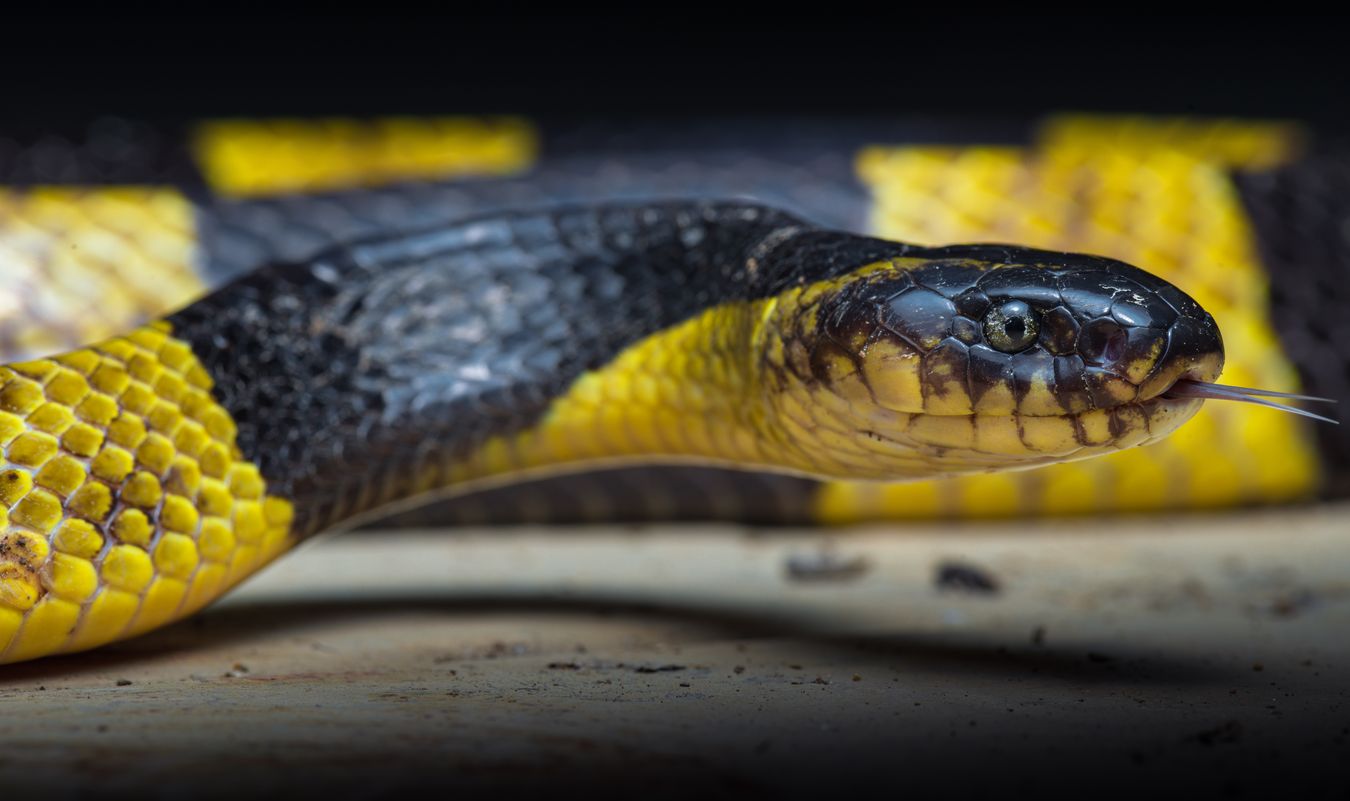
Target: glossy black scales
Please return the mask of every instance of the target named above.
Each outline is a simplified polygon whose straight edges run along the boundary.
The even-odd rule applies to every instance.
[[[1168,283],[1130,265],[1101,257],[990,245],[963,245],[912,250],[910,255],[924,260],[920,266],[901,274],[884,274],[849,287],[824,302],[817,320],[817,349],[851,352],[858,358],[867,344],[888,337],[922,356],[921,382],[926,411],[938,404],[947,411],[987,412],[981,401],[988,392],[1000,388],[1020,403],[1036,385],[1044,385],[1059,404],[1056,413],[1074,413],[1132,402],[1141,394],[1152,397],[1188,367],[1223,354],[1217,323],[1192,299]],[[954,385],[962,396],[948,399]],[[815,370],[816,379],[829,379]]]
[[[328,251],[307,262],[267,266],[170,318],[176,336],[188,340],[217,383],[216,394],[238,425],[240,447],[261,469],[274,491],[294,501],[301,535],[439,484],[448,465],[495,436],[529,428],[583,371],[601,367],[633,343],[715,306],[764,298],[887,260],[909,258],[911,269],[849,284],[823,301],[820,342],[848,342],[851,325],[881,330],[925,354],[925,398],[953,390],[930,379],[939,373],[967,376],[962,391],[978,408],[982,391],[1002,383],[1020,400],[1037,380],[1048,386],[1066,412],[1114,404],[1098,385],[1127,380],[1136,388],[1163,366],[1219,347],[1213,321],[1183,294],[1146,273],[1110,260],[997,246],[921,248],[817,228],[781,211],[745,203],[667,203],[554,209],[475,218],[415,234],[382,238]],[[1049,316],[1030,347],[1008,354],[989,347],[987,309],[1004,307],[1012,299]],[[1101,354],[1079,329],[1115,325],[1124,338],[1107,337]],[[1157,363],[1149,375],[1121,375],[1151,349]]]
[[[603,365],[630,344],[715,305],[772,295],[787,287],[837,275],[867,263],[907,252],[906,246],[816,229],[782,212],[748,204],[673,203],[520,213],[474,219],[418,234],[375,240],[329,251],[305,263],[267,266],[170,318],[176,336],[188,340],[217,383],[216,394],[238,424],[240,448],[259,465],[275,492],[295,501],[302,535],[407,493],[418,480],[493,436],[529,427],[582,371]]]

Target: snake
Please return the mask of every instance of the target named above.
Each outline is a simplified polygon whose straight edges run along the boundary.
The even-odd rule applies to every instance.
[[[894,480],[1024,469],[1121,451],[1166,437],[1212,399],[1277,403],[1277,394],[1218,385],[1225,350],[1216,320],[1181,289],[1141,269],[1104,257],[991,244],[917,246],[821,227],[776,208],[742,201],[674,201],[580,205],[495,213],[339,245],[305,259],[268,264],[161,319],[82,349],[0,367],[0,439],[9,466],[0,476],[0,663],[96,648],[191,615],[301,541],[426,497],[604,464],[701,464],[813,477]]]

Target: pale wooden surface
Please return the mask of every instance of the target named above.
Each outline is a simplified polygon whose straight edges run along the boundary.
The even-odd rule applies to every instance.
[[[852,581],[804,583],[787,578],[786,560],[818,551],[822,538],[809,532],[752,532],[726,527],[343,535],[291,554],[208,613],[166,631],[95,653],[0,669],[0,787],[105,793],[151,785],[151,796],[244,797],[257,790],[321,790],[331,797],[384,797],[416,788],[601,789],[659,797],[701,794],[764,796],[885,783],[893,796],[933,786],[954,795],[1061,789],[1096,797],[1159,779],[1196,796],[1325,790],[1334,798],[1350,792],[1350,506],[1204,516],[1035,524],[875,527],[833,535],[833,554],[869,559],[870,569]],[[993,597],[938,592],[934,566],[954,557],[988,570],[1003,590]]]

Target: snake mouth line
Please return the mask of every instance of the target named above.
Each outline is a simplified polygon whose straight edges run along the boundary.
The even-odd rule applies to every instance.
[[[1166,399],[1193,399],[1234,401],[1259,405],[1333,424],[1339,424],[1338,420],[1287,404],[1275,401],[1270,398],[1317,403],[1336,404],[1336,399],[1219,384],[1183,378],[1177,381],[1158,397]]]

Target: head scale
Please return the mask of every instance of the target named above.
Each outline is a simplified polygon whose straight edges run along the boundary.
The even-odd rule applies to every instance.
[[[1162,397],[1179,380],[1214,381],[1224,364],[1221,337],[1213,318],[1181,290],[1137,268],[1110,259],[1007,247],[960,246],[926,250],[860,268],[842,278],[802,288],[789,302],[780,303],[770,324],[785,341],[778,355],[771,347],[765,360],[780,412],[811,409],[812,419],[787,429],[815,429],[836,440],[849,437],[857,453],[829,453],[820,458],[841,463],[824,472],[869,472],[877,477],[1013,469],[1084,457],[1151,441],[1171,432],[1199,409],[1200,401]]]

